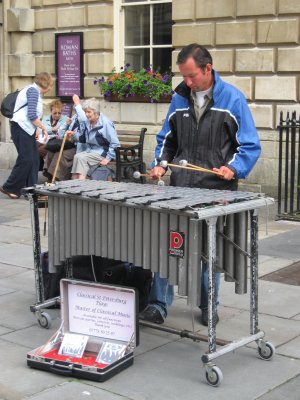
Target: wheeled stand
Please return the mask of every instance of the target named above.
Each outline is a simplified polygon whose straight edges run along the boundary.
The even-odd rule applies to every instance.
[[[207,220],[209,227],[209,235],[208,239],[209,245],[208,282],[208,354],[202,355],[202,361],[204,365],[206,373],[206,379],[209,384],[213,386],[218,386],[222,381],[223,377],[221,369],[215,365],[213,361],[218,357],[245,345],[255,341],[258,346],[258,354],[264,360],[269,360],[275,355],[275,348],[272,343],[263,340],[265,333],[258,329],[258,237],[258,214],[257,210],[250,210],[250,217],[250,283],[251,287],[250,298],[250,336],[239,339],[229,343],[217,350],[216,347],[216,327],[215,318],[216,314],[215,287],[216,259],[216,226],[217,218],[214,217]]]

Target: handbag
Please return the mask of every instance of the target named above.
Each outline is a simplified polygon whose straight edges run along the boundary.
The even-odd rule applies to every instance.
[[[107,181],[110,176],[113,180],[115,177],[115,172],[110,167],[106,166],[103,166],[97,165],[92,167],[88,170],[87,175],[91,180],[100,180]]]
[[[45,148],[46,150],[54,153],[60,151],[61,146],[63,141],[63,139],[57,138],[52,138],[46,143]],[[66,140],[64,144],[64,150],[68,150],[74,148],[75,148],[75,144],[73,142]]]
[[[73,256],[71,259],[73,271],[73,277],[76,279],[100,282],[102,283],[136,288],[138,291],[139,312],[145,309],[149,302],[149,298],[152,282],[152,273],[150,270],[139,267],[127,262],[123,262],[119,260],[115,260],[98,256],[87,256],[82,255],[78,256]]]

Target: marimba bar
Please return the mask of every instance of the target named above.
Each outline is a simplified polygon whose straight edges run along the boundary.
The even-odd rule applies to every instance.
[[[216,267],[225,273],[225,280],[235,282],[236,293],[243,293],[247,292],[248,238],[248,211],[272,204],[271,200],[257,193],[160,186],[145,184],[92,181],[73,181],[58,182],[54,187],[36,186],[35,193],[48,196],[49,218],[48,222],[49,272],[56,272],[59,265],[72,256],[83,255],[95,255],[130,262],[159,273],[161,277],[168,278],[171,284],[178,285],[179,294],[187,297],[189,303],[196,306],[200,304],[201,269],[199,265],[201,260],[208,260],[212,238],[216,240]],[[216,239],[209,236],[207,221],[216,218]]]

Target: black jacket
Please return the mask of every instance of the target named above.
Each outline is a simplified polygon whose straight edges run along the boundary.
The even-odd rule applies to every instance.
[[[169,163],[178,164],[180,160],[186,160],[190,163],[209,169],[226,165],[235,172],[236,179],[229,181],[223,180],[219,177],[210,173],[196,172],[172,167],[171,185],[176,186],[195,187],[213,189],[224,189],[237,190],[238,178],[245,178],[253,167],[260,154],[260,144],[256,129],[246,100],[239,90],[221,80],[214,70],[214,81],[213,96],[198,124],[193,106],[190,99],[190,89],[182,82],[176,89],[176,94],[173,98],[163,128],[157,137],[156,158],[152,166],[159,165],[160,161],[165,160]]]

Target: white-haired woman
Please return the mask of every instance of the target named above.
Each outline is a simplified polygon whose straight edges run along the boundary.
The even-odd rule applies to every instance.
[[[120,146],[116,131],[113,123],[102,113],[100,113],[100,101],[95,98],[88,99],[84,103],[84,110],[82,107],[78,96],[74,94],[73,100],[78,117],[80,127],[77,132],[72,131],[68,131],[68,135],[73,138],[71,139],[75,142],[85,143],[85,150],[76,154],[73,161],[72,174],[72,179],[86,179],[88,171],[91,167],[98,165],[103,166],[107,166],[111,160],[115,159],[115,148]]]

